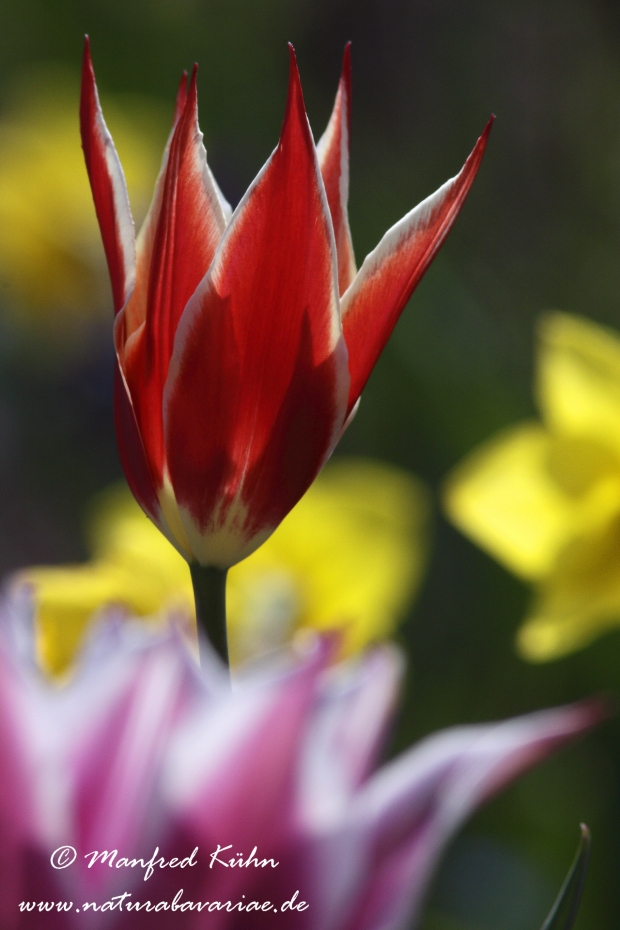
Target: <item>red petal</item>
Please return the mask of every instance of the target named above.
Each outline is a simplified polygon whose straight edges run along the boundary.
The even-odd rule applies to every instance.
[[[160,513],[159,502],[138,428],[133,407],[124,378],[117,361],[115,369],[114,400],[115,426],[120,459],[129,487],[145,512],[157,523]],[[176,126],[185,106],[187,98],[187,71],[181,77],[175,104],[172,130],[164,153],[161,171],[156,184],[153,200],[137,240],[136,283],[129,303],[118,318],[114,336],[120,343],[120,357],[124,359],[124,346],[127,330],[136,329],[137,321],[132,328],[127,318],[136,317],[136,307],[140,307],[144,318],[152,243],[161,204],[162,191],[169,150]],[[122,331],[122,338],[118,340],[118,330]]]
[[[349,365],[351,380],[348,409],[351,410],[359,397],[373,368],[410,296],[432,261],[457,217],[478,171],[486,146],[493,120],[492,116],[459,174],[415,208],[387,232],[379,244],[366,258],[354,281],[343,297],[341,302],[343,327],[349,353]]]
[[[135,234],[123,172],[112,139],[104,121],[99,101],[90,52],[89,40],[86,36],[84,49],[80,109],[80,122],[82,143],[96,211],[108,264],[112,287],[115,312],[119,311],[125,303],[133,286],[135,271]]]
[[[178,321],[185,306],[208,269],[226,224],[221,206],[206,164],[206,157],[197,118],[196,68],[190,82],[187,101],[173,134],[167,160],[159,209],[152,239],[147,234],[140,256],[141,273],[135,299],[136,303],[143,301],[144,322],[136,321],[134,300],[127,308],[124,333],[119,332],[118,350],[121,357],[148,460],[157,483],[161,485],[164,466],[164,451],[162,413],[162,397]],[[142,279],[142,269],[149,271],[146,297]],[[137,322],[139,327],[134,331],[129,331]]]
[[[154,195],[148,212],[137,238],[136,247],[137,254],[136,263],[136,284],[131,299],[124,312],[123,335],[122,346],[145,320],[153,249],[162,207],[170,150],[174,138],[177,125],[184,111],[187,101],[187,72],[183,72],[176,98],[172,129],[165,148],[160,171],[155,187]],[[225,224],[231,213],[231,208],[224,198],[207,165],[205,169],[207,193],[207,199],[211,202],[214,190],[221,207]],[[199,136],[199,156],[205,156]],[[222,217],[217,216],[216,223],[221,225]]]
[[[351,78],[350,43],[347,43],[344,53],[341,78],[332,114],[325,132],[319,141],[317,147],[318,160],[323,179],[334,228],[338,259],[339,292],[343,294],[355,278],[356,268],[347,211],[349,184],[350,113],[351,109]]]
[[[161,167],[155,186],[154,194],[147,214],[137,237],[136,246],[136,281],[130,301],[124,309],[122,322],[119,327],[121,331],[119,335],[121,358],[124,359],[124,349],[127,339],[143,324],[146,317],[146,311],[151,262],[154,240],[160,215],[170,149],[177,125],[187,103],[187,72],[183,72],[176,96],[172,127],[163,155]]]
[[[157,494],[149,468],[140,434],[138,430],[132,405],[128,395],[124,380],[117,361],[115,366],[114,387],[114,415],[118,449],[122,467],[128,484],[134,496],[142,508],[157,525],[160,518],[160,509]]]
[[[207,277],[185,311],[179,327],[165,395],[166,450],[170,478],[195,555],[205,564],[230,565],[251,552],[275,527],[305,492],[336,442],[342,425],[348,390],[346,350],[340,329],[333,235],[293,51],[286,113],[279,145],[236,210]]]

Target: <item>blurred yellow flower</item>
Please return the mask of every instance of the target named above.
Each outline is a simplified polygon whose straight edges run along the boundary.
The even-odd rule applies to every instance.
[[[448,477],[444,504],[451,519],[459,528],[521,578],[534,584],[535,592],[530,612],[518,633],[517,648],[530,661],[548,661],[581,648],[610,627],[620,625],[620,337],[612,331],[573,315],[554,313],[544,317],[539,326],[537,400],[543,423],[525,422],[509,428],[470,454]]]
[[[419,584],[426,559],[429,507],[426,490],[417,479],[396,467],[372,461],[341,458],[330,463],[268,541],[251,556],[230,570],[228,588],[229,636],[232,660],[236,663],[282,644],[299,628],[343,629],[345,653],[357,650],[370,642],[391,635]],[[109,489],[96,500],[89,535],[94,559],[86,565],[32,568],[19,573],[18,580],[33,583],[36,597],[38,650],[42,665],[55,675],[67,671],[78,649],[91,616],[102,607],[117,604],[131,614],[155,618],[175,609],[193,617],[193,593],[187,564],[145,516],[124,486]]]
[[[0,124],[0,279],[5,307],[24,322],[58,328],[81,317],[87,318],[100,313],[109,313],[109,289],[106,266],[80,144],[78,118],[79,79],[49,66],[20,81]],[[146,212],[158,166],[157,159],[164,122],[155,103],[127,98],[116,101],[112,99],[106,108],[122,155],[130,191],[138,212]]]

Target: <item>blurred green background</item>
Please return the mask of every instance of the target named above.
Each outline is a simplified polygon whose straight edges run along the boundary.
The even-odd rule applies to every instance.
[[[419,474],[435,487],[465,452],[500,427],[534,412],[531,391],[534,320],[542,310],[556,308],[583,314],[620,329],[620,6],[606,0],[258,0],[23,0],[18,4],[0,0],[0,122],[20,121],[40,87],[41,100],[57,86],[76,107],[75,144],[78,148],[77,104],[82,35],[89,32],[102,97],[153,140],[155,173],[180,72],[198,60],[201,122],[213,172],[234,205],[277,141],[286,93],[288,40],[297,50],[309,115],[316,137],[323,131],[334,98],[344,42],[352,39],[354,79],[350,216],[358,264],[390,225],[458,170],[492,111],[498,116],[479,177],[452,234],[415,294],[365,391],[359,414],[338,451],[388,459]],[[46,282],[35,256],[25,256],[26,275],[40,282],[37,314],[18,300],[6,269],[0,278],[0,567],[2,574],[32,563],[59,563],[86,558],[81,518],[92,495],[120,476],[111,417],[111,329],[105,313],[106,293],[83,316],[46,303]],[[434,886],[424,930],[538,930],[574,853],[580,819],[589,823],[595,840],[591,872],[577,928],[615,929],[620,906],[620,726],[612,721],[586,741],[528,775],[475,818],[452,848]],[[581,653],[548,665],[530,666],[514,655],[513,637],[527,604],[527,590],[445,523],[436,507],[433,557],[424,590],[400,637],[412,656],[406,698],[392,745],[396,750],[437,727],[501,717],[601,692],[617,696],[620,677],[620,632],[611,633]],[[2,236],[12,237],[10,216]]]

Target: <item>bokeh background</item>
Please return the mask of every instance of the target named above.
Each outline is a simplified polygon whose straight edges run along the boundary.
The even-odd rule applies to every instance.
[[[108,121],[126,165],[138,216],[146,210],[181,70],[199,61],[200,114],[211,166],[226,196],[235,204],[277,141],[286,93],[288,40],[297,50],[310,119],[318,138],[331,110],[344,42],[352,39],[354,79],[350,216],[358,263],[391,224],[458,170],[492,111],[498,117],[480,175],[452,234],[416,292],[366,389],[358,416],[339,451],[387,459],[422,476],[434,489],[464,453],[502,426],[532,414],[533,324],[540,311],[560,308],[620,327],[620,11],[612,0],[131,0],[0,0],[0,497],[0,574],[35,563],[62,563],[86,558],[82,519],[91,496],[120,477],[111,414],[112,359],[107,286],[100,247],[76,226],[72,189],[86,184],[79,151],[77,104],[82,35],[88,31]],[[612,721],[591,738],[531,774],[476,816],[452,848],[429,900],[424,930],[538,930],[576,847],[579,820],[588,822],[595,838],[592,868],[577,928],[615,929],[620,911],[620,726]],[[399,635],[411,656],[404,705],[392,744],[394,751],[437,727],[510,715],[601,691],[617,697],[620,683],[620,632],[612,632],[582,652],[548,665],[529,665],[516,656],[512,640],[527,605],[527,589],[444,522],[436,502],[432,559],[423,591]],[[59,143],[56,167],[35,154]]]

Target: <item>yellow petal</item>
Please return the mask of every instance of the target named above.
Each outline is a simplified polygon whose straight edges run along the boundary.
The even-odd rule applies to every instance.
[[[561,313],[546,315],[540,326],[538,398],[546,426],[527,424],[514,427],[473,453],[450,477],[446,493],[446,508],[456,524],[515,573],[537,582],[534,606],[518,634],[517,646],[521,654],[532,661],[546,661],[580,648],[608,627],[620,623],[620,340],[617,335],[589,321]]]
[[[540,425],[528,422],[508,429],[475,450],[448,476],[444,493],[444,503],[448,516],[462,531],[514,572],[526,579],[536,579],[544,576],[552,567],[561,548],[574,532],[575,504],[558,484],[549,468],[552,439]]]
[[[620,505],[603,526],[572,541],[559,556],[555,568],[538,588],[532,611],[517,634],[517,649],[529,661],[541,662],[555,659],[585,646],[610,627],[620,625]]]
[[[80,646],[89,621],[97,611],[106,606],[117,605],[134,614],[146,616],[157,613],[163,600],[153,585],[153,577],[136,576],[126,567],[96,562],[85,566],[77,565],[64,568],[36,568],[22,574],[22,578],[33,585],[37,594],[37,651],[41,665],[56,676],[67,670]]]
[[[543,317],[539,328],[538,401],[540,410],[547,425],[554,433],[568,437],[579,437],[596,441],[611,451],[620,463],[620,337],[612,331],[580,317],[562,313],[554,313]]]

